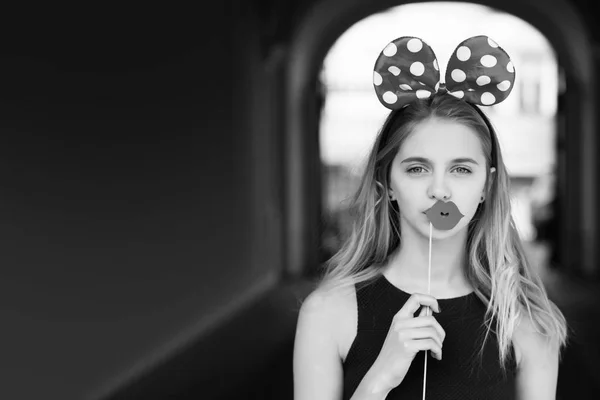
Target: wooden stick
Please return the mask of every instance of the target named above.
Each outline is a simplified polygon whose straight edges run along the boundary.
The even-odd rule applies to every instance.
[[[431,293],[431,263],[432,241],[432,229],[433,227],[430,221],[429,240],[429,252],[428,275],[428,295],[432,294]],[[426,383],[427,371],[428,351],[425,351],[424,354],[425,355],[424,366],[423,390],[423,395],[422,399],[425,400],[426,398]],[[430,307],[426,307],[426,315],[429,317]]]

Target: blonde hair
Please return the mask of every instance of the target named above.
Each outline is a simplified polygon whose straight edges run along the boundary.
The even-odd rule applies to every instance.
[[[477,107],[447,94],[441,94],[426,100],[418,100],[403,108],[390,113],[378,135],[368,158],[366,167],[358,188],[351,202],[350,211],[354,218],[351,233],[339,251],[325,263],[323,272],[318,285],[323,290],[352,286],[359,283],[369,283],[382,274],[382,268],[400,244],[401,239],[397,203],[391,202],[387,196],[390,166],[400,147],[417,124],[429,118],[442,118],[465,124],[476,131],[480,139],[488,167],[496,167],[495,177],[488,176],[486,182],[488,195],[469,223],[465,257],[467,266],[466,276],[475,289],[475,294],[487,307],[485,322],[487,328],[485,340],[492,330],[497,334],[500,358],[503,369],[509,358],[513,335],[520,317],[528,316],[536,330],[561,347],[565,346],[567,335],[567,327],[565,319],[558,307],[549,300],[543,283],[528,261],[511,213],[510,196],[510,179],[503,161],[496,133],[484,113]]]

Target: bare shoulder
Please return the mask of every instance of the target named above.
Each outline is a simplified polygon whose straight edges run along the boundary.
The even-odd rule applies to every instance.
[[[552,363],[554,359],[558,359],[558,353],[559,349],[555,341],[539,332],[536,328],[533,322],[527,313],[523,313],[518,320],[513,336],[513,343],[518,366],[520,367],[526,364],[539,363]]]
[[[559,361],[559,349],[554,338],[550,338],[536,330],[535,325],[527,313],[523,313],[518,322],[513,337],[513,343],[517,359],[516,392],[518,399],[545,400],[555,399],[557,385]]]
[[[318,288],[308,295],[302,304],[298,321],[298,325],[302,324],[309,325],[311,330],[320,332],[322,335],[326,335],[331,344],[334,345],[341,360],[344,360],[352,342],[356,336],[357,318],[357,306],[356,295],[354,287],[337,288],[329,290]]]
[[[314,290],[304,301],[300,309],[296,331],[293,362],[294,390],[294,399],[301,400],[316,400],[341,398],[343,390],[343,356],[341,352],[345,345],[352,330],[356,330],[351,310],[353,287],[351,291],[346,289],[325,291],[321,289]]]

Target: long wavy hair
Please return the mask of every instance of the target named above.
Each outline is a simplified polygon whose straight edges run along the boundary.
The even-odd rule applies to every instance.
[[[324,290],[371,283],[382,274],[385,264],[401,243],[398,205],[388,198],[390,166],[400,147],[413,131],[416,125],[429,118],[445,119],[461,123],[473,129],[480,139],[488,168],[496,167],[495,176],[486,178],[487,195],[485,202],[481,203],[469,224],[465,254],[466,274],[478,297],[487,307],[485,322],[487,328],[484,343],[491,331],[497,335],[501,365],[504,369],[510,357],[513,334],[520,318],[528,315],[536,330],[563,348],[567,339],[567,325],[563,315],[556,305],[549,300],[541,279],[528,260],[511,214],[510,191],[510,179],[503,161],[496,133],[488,118],[478,107],[447,94],[437,94],[426,100],[417,100],[405,107],[390,113],[376,138],[358,188],[350,203],[350,211],[354,218],[351,233],[338,252],[326,262],[317,286]]]

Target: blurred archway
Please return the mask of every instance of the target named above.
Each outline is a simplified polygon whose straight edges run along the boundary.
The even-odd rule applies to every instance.
[[[518,17],[481,5],[448,2],[444,3],[420,3],[398,6],[370,16],[356,23],[340,36],[326,56],[319,76],[324,100],[320,123],[320,147],[323,170],[322,215],[323,233],[321,246],[323,261],[336,252],[351,229],[350,217],[348,207],[350,199],[357,187],[370,149],[379,130],[389,111],[381,106],[374,93],[371,73],[375,59],[388,42],[400,36],[417,36],[433,47],[440,64],[441,77],[445,75],[446,63],[455,47],[467,37],[484,34],[494,39],[508,52],[516,68],[517,80],[511,95],[501,104],[484,108],[497,130],[503,155],[511,177],[513,217],[521,236],[535,260],[534,265],[544,266],[548,264],[548,250],[554,248],[558,241],[556,226],[552,205],[555,195],[553,184],[556,158],[556,116],[559,85],[559,69],[554,50],[546,38],[535,28]]]
[[[561,202],[554,207],[559,213],[558,259],[563,268],[583,276],[592,276],[597,274],[595,241],[598,222],[595,208],[596,188],[595,133],[594,118],[595,102],[592,51],[589,37],[581,17],[569,2],[562,0],[553,1],[551,6],[541,0],[535,0],[522,4],[509,4],[495,0],[481,0],[476,3],[516,16],[533,25],[545,36],[555,50],[563,85],[558,96],[556,130],[556,161],[555,169],[557,198]],[[323,97],[320,78],[323,61],[330,49],[344,32],[357,22],[374,14],[398,6],[397,2],[386,0],[371,1],[361,0],[322,0],[316,2],[298,21],[293,35],[286,68],[287,82],[286,94],[285,145],[286,166],[285,179],[286,212],[285,216],[286,272],[293,277],[314,269],[322,259],[321,247],[322,216],[321,193],[322,176],[318,134]],[[385,36],[385,41],[374,46],[379,50],[393,37],[401,36],[394,33]]]

